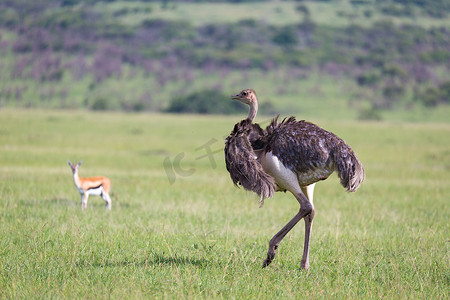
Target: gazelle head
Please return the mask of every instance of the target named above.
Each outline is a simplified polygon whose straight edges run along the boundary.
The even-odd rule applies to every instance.
[[[78,171],[79,166],[81,165],[82,161],[78,162],[75,166],[69,161],[68,160],[68,164],[71,168],[73,174],[76,174]]]

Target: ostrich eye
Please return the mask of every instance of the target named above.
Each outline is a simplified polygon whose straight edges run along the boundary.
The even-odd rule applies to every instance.
[[[242,94],[245,96],[247,96],[248,92],[247,91],[243,91]]]

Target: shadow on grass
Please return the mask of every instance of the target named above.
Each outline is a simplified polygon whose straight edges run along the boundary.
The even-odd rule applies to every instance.
[[[91,268],[126,267],[134,267],[157,266],[194,266],[202,268],[207,266],[209,263],[209,261],[203,258],[196,258],[178,255],[168,255],[164,253],[152,253],[147,257],[142,259],[136,260],[126,259],[119,261],[110,261],[102,262],[96,261],[92,262],[87,260],[81,260],[74,262],[75,266],[82,268]]]
[[[196,258],[189,257],[176,255],[172,256],[165,255],[165,254],[154,253],[153,255],[153,259],[149,260],[152,265],[173,265],[177,266],[186,265],[192,265],[202,267],[203,267],[209,264],[208,260],[201,258],[200,259]]]

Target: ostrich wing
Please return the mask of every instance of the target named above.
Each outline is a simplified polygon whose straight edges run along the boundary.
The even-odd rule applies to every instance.
[[[353,150],[341,139],[334,134],[323,129],[314,124],[304,121],[296,121],[294,117],[291,117],[278,124],[276,119],[267,127],[268,141],[265,150],[272,153],[280,159],[283,165],[296,172],[302,185],[308,185],[317,181],[326,179],[333,171],[337,171],[343,186],[349,191],[355,191],[364,179],[364,169]]]
[[[333,134],[311,123],[304,121],[296,121],[295,117],[291,117],[278,124],[277,119],[273,120],[266,130],[269,132],[269,141],[265,150],[272,153],[279,158],[284,165],[293,171],[303,173],[319,168],[325,168],[333,164],[331,153],[340,139]]]
[[[226,140],[225,149],[225,156],[226,166],[231,178],[236,186],[241,185],[247,190],[253,191],[261,197],[261,200],[272,197],[276,189],[276,184],[274,178],[267,174],[263,169],[261,164],[258,160],[254,149],[255,145],[259,149],[264,139],[264,133],[258,125],[251,124],[248,120],[244,120],[234,126],[233,130]]]

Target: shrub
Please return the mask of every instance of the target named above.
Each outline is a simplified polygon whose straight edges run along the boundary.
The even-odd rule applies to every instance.
[[[359,112],[358,118],[359,120],[372,121],[381,121],[382,118],[381,117],[379,110],[376,109],[372,107],[373,108],[364,109]]]
[[[90,106],[90,109],[98,111],[108,110],[110,108],[107,99],[103,97],[99,97],[94,100]]]
[[[167,112],[178,113],[188,113],[211,114],[232,114],[241,113],[246,110],[238,101],[231,100],[229,96],[221,93],[215,90],[204,90],[202,91],[195,92],[186,96],[179,96],[172,99],[169,106],[166,110]]]
[[[450,81],[446,81],[438,86],[439,87],[430,87],[426,89],[421,93],[415,97],[418,97],[425,106],[430,107],[438,106],[440,104],[450,104]]]
[[[450,54],[447,50],[441,49],[437,49],[439,50],[435,50],[427,52],[421,54],[420,57],[423,62],[430,63],[445,63],[449,61],[450,59]]]
[[[273,38],[273,42],[281,46],[282,47],[286,47],[288,48],[293,46],[297,44],[298,40],[296,35],[292,27],[286,27],[281,29],[275,34]]]
[[[380,81],[380,76],[378,73],[371,71],[357,76],[356,78],[356,82],[361,86],[370,86],[374,85]]]
[[[391,99],[397,99],[405,94],[405,89],[403,86],[396,84],[394,84],[390,83],[383,88],[383,93],[384,97]]]

